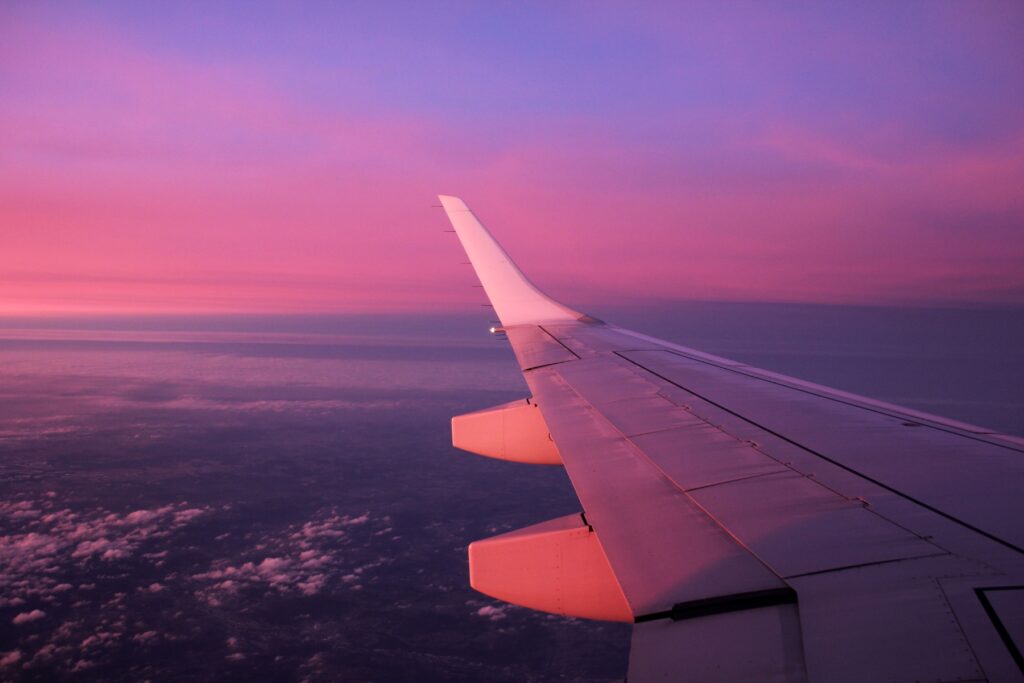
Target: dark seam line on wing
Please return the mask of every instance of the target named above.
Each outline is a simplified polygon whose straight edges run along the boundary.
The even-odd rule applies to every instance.
[[[940,593],[946,605],[948,614],[949,614],[962,634],[967,633],[963,621],[954,609],[947,590],[940,577],[936,582]],[[988,677],[984,673],[984,668],[980,663],[980,659],[974,646],[969,640],[963,639],[973,659],[975,672],[985,677],[983,680],[989,681]]]
[[[566,350],[578,359],[583,358],[554,335],[545,328],[543,326],[537,325],[538,328]]]
[[[770,565],[732,532],[726,526],[667,474],[662,466],[655,461],[641,448],[627,437],[599,411],[596,411],[609,427],[619,433],[623,442],[652,468],[658,478],[663,479],[665,483],[682,496],[696,509],[701,513],[731,541],[762,565],[766,570],[780,582],[785,583],[781,575]],[[547,374],[548,381],[555,376],[560,378],[565,388],[593,409],[595,407],[554,370]],[[572,476],[573,465],[566,461],[565,466],[572,484],[582,504],[586,505]],[[535,396],[544,392],[534,391]],[[542,415],[545,408],[541,407]],[[527,379],[528,385],[531,379]]]
[[[578,357],[574,359],[569,359],[560,361],[556,361],[549,363],[542,364],[521,369],[521,372],[524,373],[539,369],[545,368],[566,363],[572,362],[575,360],[580,360]]]
[[[932,422],[927,419],[909,414],[894,414],[868,405],[857,403],[789,384],[780,381],[741,371],[735,368],[721,365],[677,351],[669,349],[662,349],[666,352],[684,358],[747,377],[792,390],[877,414],[898,419],[923,421],[926,426],[947,433],[964,438],[1022,453],[1024,450],[1009,444],[997,443],[976,437],[988,434],[998,434],[993,432],[971,432],[964,430],[956,431],[950,427]],[[617,350],[615,353],[641,367],[646,367],[639,363],[623,356]]]
[[[1006,586],[1002,587],[980,587],[974,589],[986,613],[990,619],[1018,667],[1024,674],[1024,657],[1012,637],[985,593],[989,591],[1014,590],[1024,590],[1024,586]]]
[[[623,434],[626,438],[630,439],[642,437],[685,429],[691,426],[691,425],[677,425],[675,426],[640,432],[632,434]],[[712,426],[702,420],[699,425],[692,425],[694,427]],[[591,404],[597,409],[599,409],[608,404]]]
[[[787,468],[779,462],[780,469],[753,474],[724,481],[708,484],[704,484],[699,486],[682,489],[687,493],[704,490],[716,487],[763,477],[786,474],[790,472],[795,472],[791,468]]]
[[[783,578],[788,580],[808,577],[850,570],[877,566],[882,565],[948,556],[953,554],[949,552],[943,552],[917,556],[897,558],[849,565],[844,566],[789,575]]]
[[[787,586],[778,588],[700,599],[676,604],[669,610],[634,617],[635,624],[667,618],[676,621],[698,618],[713,615],[781,605],[797,603],[797,592],[792,588]]]
[[[770,460],[783,469],[757,473],[723,481],[689,488],[679,487],[686,493],[694,492],[757,478],[782,474],[786,471],[804,477],[808,476],[789,464],[782,461],[761,449],[748,439],[741,439],[732,435],[738,443],[742,443]],[[939,545],[930,537],[924,536],[873,509],[862,500],[865,511],[911,535],[942,550],[944,554],[948,554],[948,550]],[[816,484],[842,499],[851,502],[855,500],[838,490],[816,479]],[[707,425],[714,426],[711,422],[697,414],[690,412],[692,416]],[[658,430],[649,433],[659,433],[667,430]],[[626,436],[632,441],[633,436]],[[634,436],[645,436],[646,433]]]
[[[718,519],[692,496],[691,492],[746,480],[783,474],[787,471],[802,477],[807,476],[788,463],[780,460],[769,453],[760,449],[756,444],[748,439],[740,439],[720,426],[716,426],[706,418],[692,412],[687,407],[687,412],[702,423],[715,428],[731,436],[783,468],[782,471],[763,472],[716,483],[690,488],[685,488],[657,463],[647,456],[648,461],[696,506],[706,514],[713,522],[724,530],[738,544],[757,558],[784,582],[785,578],[775,570],[749,547],[733,535],[722,521]],[[938,549],[942,555],[950,552],[939,545],[930,537],[918,533],[874,510],[865,502],[861,500],[864,505],[864,511],[916,538]],[[847,495],[821,481],[815,483],[843,500],[853,502]],[[623,437],[638,452],[646,455],[645,451],[629,436],[623,433]],[[675,404],[675,400],[659,391],[657,395]],[[609,403],[625,402],[630,399],[618,399]],[[637,367],[647,370],[628,359],[624,359]],[[621,429],[609,422],[612,427],[621,433]],[[585,399],[593,408],[600,407]]]
[[[732,410],[660,374],[625,356],[620,356],[625,360],[671,384],[744,421],[838,467],[922,507],[1019,553],[1024,554],[1024,549],[1017,546],[952,515],[934,507],[899,490],[795,441]]]

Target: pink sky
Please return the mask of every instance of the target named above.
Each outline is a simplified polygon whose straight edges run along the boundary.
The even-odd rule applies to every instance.
[[[1024,15],[1018,3],[904,4],[895,10],[763,9],[757,4],[693,11],[632,11],[596,4],[506,7],[452,4],[431,13],[401,5],[375,10],[312,5],[299,16],[283,7],[100,4],[87,9],[9,2],[0,11],[0,315],[93,312],[344,312],[466,309],[480,298],[434,196],[441,193],[463,196],[541,288],[569,303],[688,299],[884,303],[1024,303]]]

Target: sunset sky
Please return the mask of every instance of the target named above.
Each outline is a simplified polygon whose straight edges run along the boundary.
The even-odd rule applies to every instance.
[[[481,298],[437,201],[437,193],[461,195],[541,287],[567,303],[623,303],[680,299],[908,304],[1024,304],[1024,2],[791,3],[430,3],[75,3],[3,2],[0,12],[0,314],[447,311],[474,306]]]

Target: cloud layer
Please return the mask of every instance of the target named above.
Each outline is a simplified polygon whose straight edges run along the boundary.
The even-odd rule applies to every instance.
[[[179,625],[181,615],[224,607],[230,614],[244,612],[249,601],[264,601],[272,595],[312,597],[324,592],[359,591],[377,568],[390,562],[386,556],[370,560],[350,547],[353,528],[387,546],[392,532],[388,517],[372,519],[369,513],[345,515],[327,508],[305,522],[259,534],[222,533],[210,541],[211,548],[234,549],[228,555],[188,561],[199,549],[186,541],[192,527],[201,522],[216,524],[217,515],[230,515],[231,507],[192,506],[184,502],[118,513],[100,508],[75,510],[60,503],[55,493],[38,500],[0,501],[0,611],[9,626],[5,640],[16,647],[0,652],[0,670],[79,672],[99,667],[137,648],[149,648],[189,638],[189,619]],[[226,661],[244,661],[245,640],[232,636],[225,645]],[[161,604],[174,609],[179,619],[162,613]]]

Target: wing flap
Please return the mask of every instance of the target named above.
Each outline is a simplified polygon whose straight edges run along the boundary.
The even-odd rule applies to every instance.
[[[660,620],[634,625],[627,681],[751,681],[781,683],[797,683],[806,680],[800,620],[796,604],[785,604],[740,611],[725,612],[690,620]]]
[[[811,679],[839,683],[861,683],[865,681],[1020,681],[1020,676],[990,679],[980,667],[973,648],[969,645],[958,617],[936,577],[982,575],[991,570],[948,556],[873,565],[793,579],[793,584],[800,595],[800,614],[803,626],[806,662]]]

